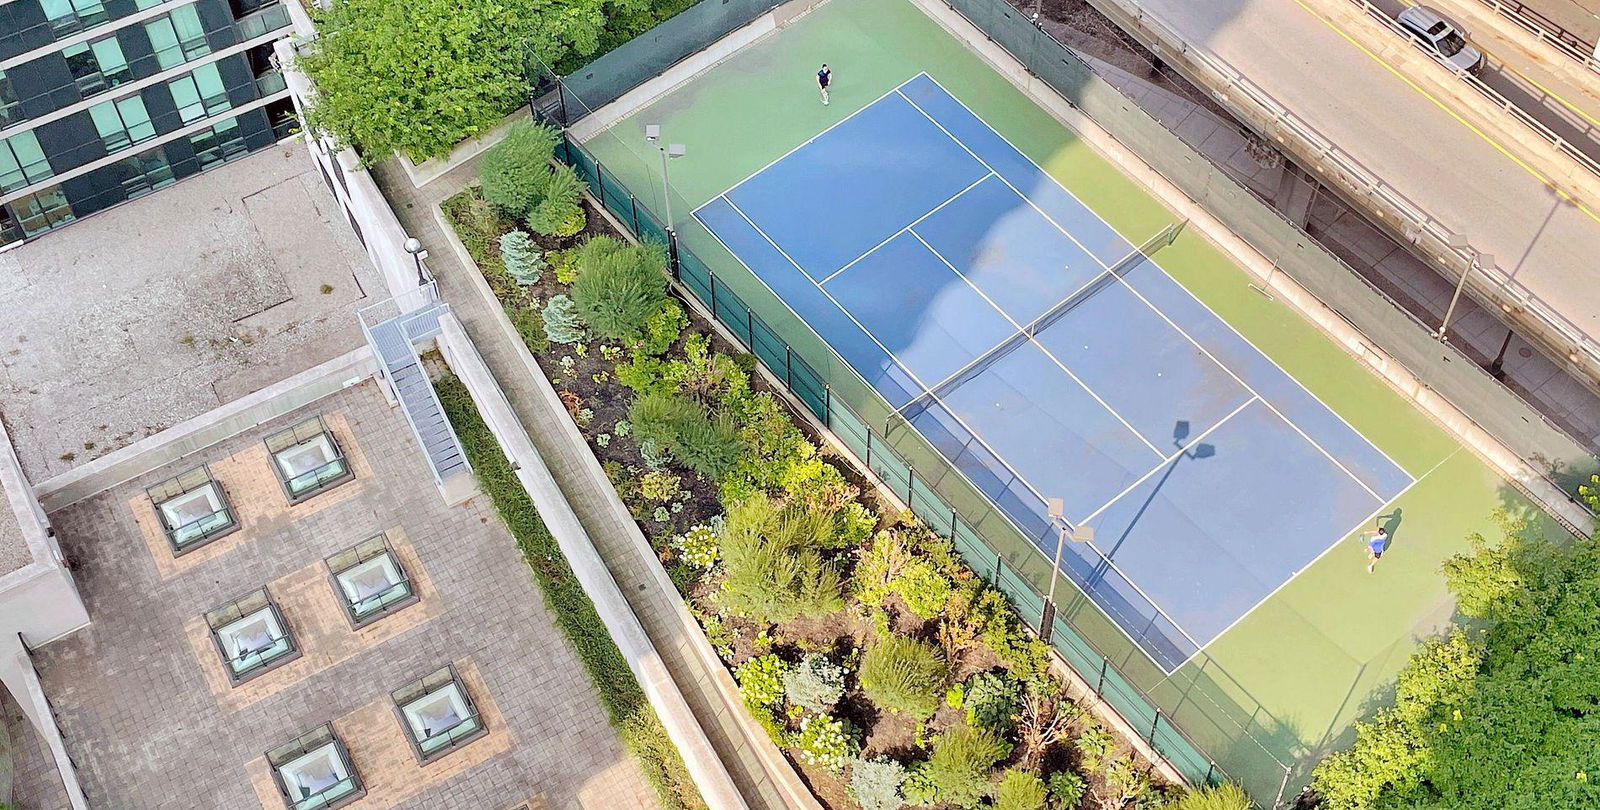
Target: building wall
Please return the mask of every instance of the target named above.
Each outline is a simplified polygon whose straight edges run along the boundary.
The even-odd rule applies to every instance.
[[[0,246],[33,236],[272,144],[286,136],[293,122],[291,100],[272,59],[272,42],[289,33],[289,11],[277,0],[19,0],[0,6]]]

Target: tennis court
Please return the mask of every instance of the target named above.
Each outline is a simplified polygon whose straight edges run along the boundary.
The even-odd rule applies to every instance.
[[[1046,498],[1063,498],[1067,525],[1093,529],[1090,543],[1069,543],[1061,568],[1162,669],[1170,674],[1352,531],[1367,528],[1414,479],[1160,268],[1160,249],[1173,240],[1175,225],[1134,246],[927,74],[918,74],[699,207],[693,215],[855,369],[896,411],[983,491],[1048,555],[1055,551],[1056,530],[1047,517]]]

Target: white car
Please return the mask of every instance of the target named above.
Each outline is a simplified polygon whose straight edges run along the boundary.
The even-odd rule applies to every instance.
[[[1419,39],[1435,58],[1453,70],[1477,75],[1483,68],[1485,61],[1484,54],[1469,44],[1462,32],[1435,10],[1427,6],[1415,5],[1408,7],[1398,15],[1397,20],[1402,27]]]

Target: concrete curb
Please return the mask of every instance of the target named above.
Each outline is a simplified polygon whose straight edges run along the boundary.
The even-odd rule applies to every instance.
[[[364,346],[298,373],[75,468],[34,485],[34,492],[45,512],[53,512],[133,478],[155,468],[252,429],[264,423],[375,375],[378,367],[369,346]]]
[[[649,638],[525,430],[495,378],[452,313],[442,316],[439,346],[451,368],[460,376],[543,519],[650,701],[704,799],[712,810],[748,810],[745,802],[661,660]]]
[[[802,810],[821,810],[821,806],[795,772],[787,759],[744,708],[736,683],[674,587],[649,544],[575,424],[565,418],[561,423],[562,438],[581,450],[586,475],[601,484],[611,510],[629,529],[630,544],[651,579],[650,586],[666,595],[675,609],[675,618],[682,626],[696,656],[712,675],[723,704],[738,721],[747,743],[755,750],[768,777],[784,794],[791,808]],[[565,409],[549,380],[504,313],[500,303],[436,204],[433,213],[461,263],[471,271],[471,283],[478,295],[494,308],[496,326],[516,345],[518,357],[548,407],[564,413]],[[591,197],[596,210],[603,211],[617,231],[629,237],[627,230],[618,223]]]
[[[1239,237],[1095,122],[1056,93],[1052,87],[1034,76],[958,14],[934,0],[911,0],[1048,112],[1080,136],[1093,149],[1146,188],[1177,214],[1189,220],[1196,230],[1253,276],[1257,285],[1285,303],[1318,328],[1507,479],[1534,495],[1543,507],[1586,534],[1594,530],[1594,519],[1519,457],[1380,347],[1374,345],[1347,321],[1283,272],[1277,272],[1272,262]]]

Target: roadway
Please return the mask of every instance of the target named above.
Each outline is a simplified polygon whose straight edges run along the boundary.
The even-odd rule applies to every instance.
[[[1590,337],[1600,336],[1600,284],[1595,283],[1595,256],[1600,253],[1600,202],[1588,198],[1575,202],[1546,183],[1544,166],[1564,158],[1548,145],[1475,124],[1437,89],[1437,74],[1421,82],[1408,73],[1419,65],[1396,55],[1398,35],[1386,34],[1377,42],[1366,32],[1325,20],[1318,12],[1349,13],[1349,0],[1140,0],[1140,6],[1192,45],[1207,50],[1228,63],[1447,228],[1467,236],[1474,249],[1492,255],[1502,272]],[[1422,62],[1421,69],[1443,70]]]

